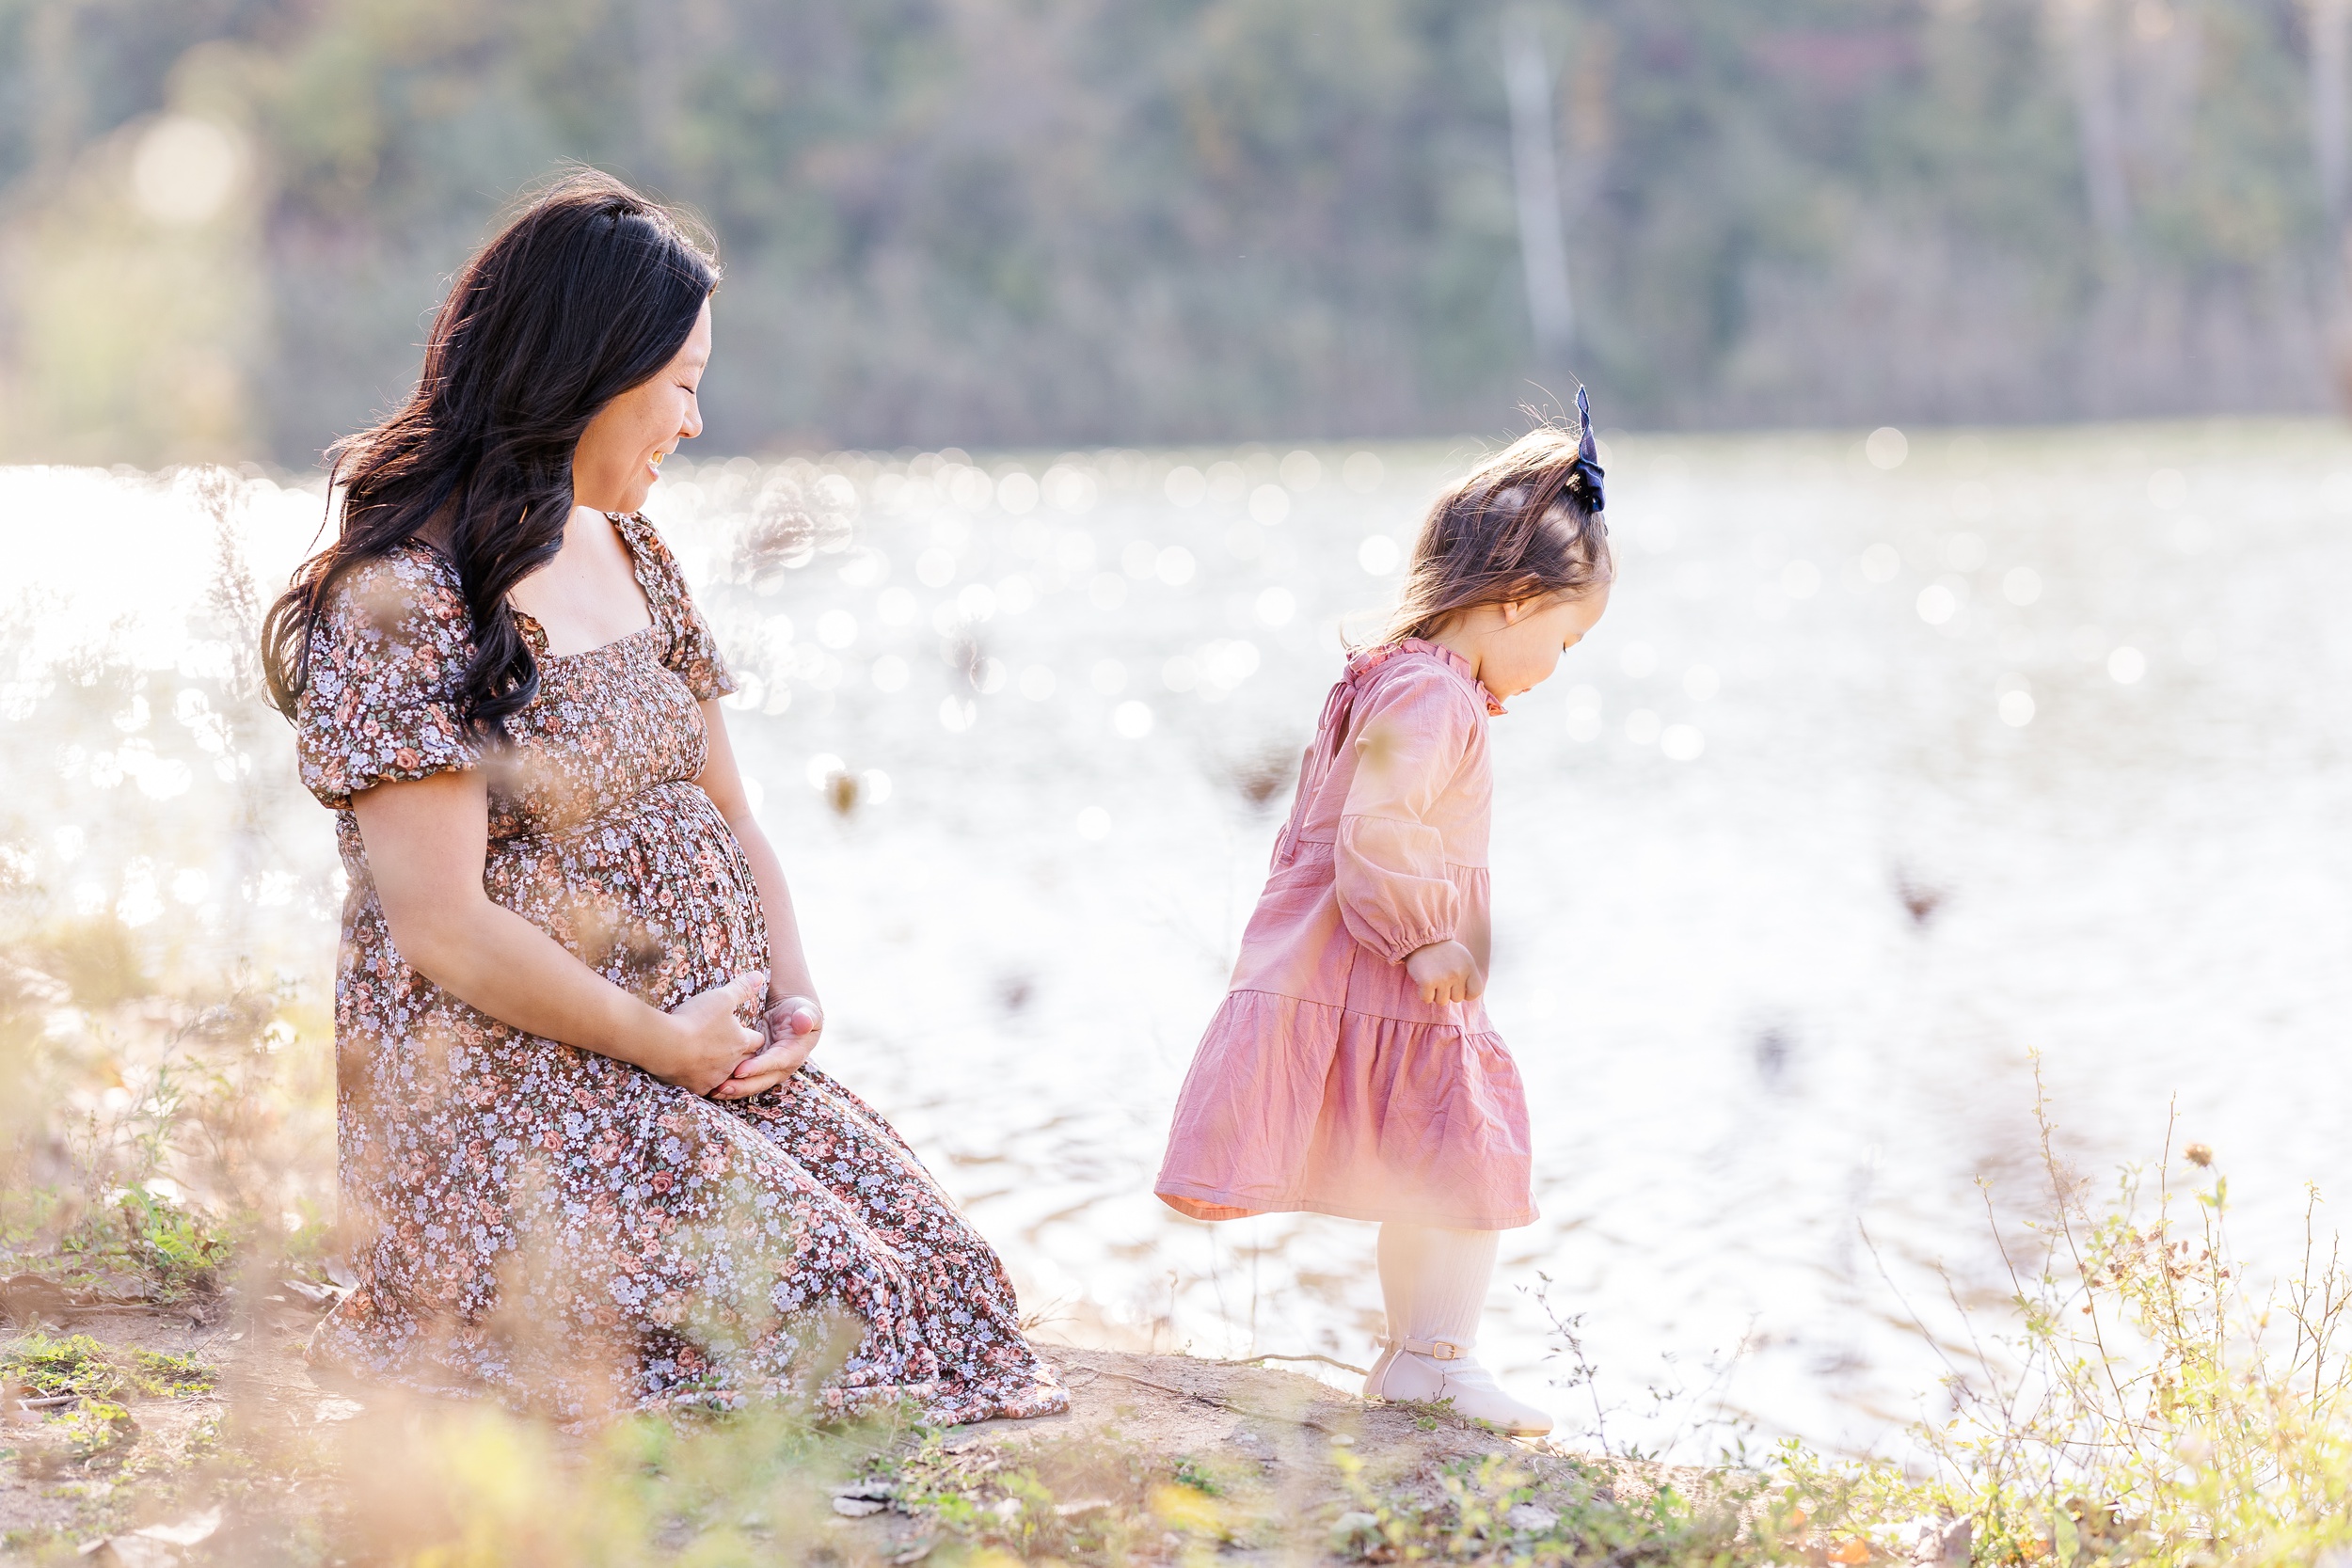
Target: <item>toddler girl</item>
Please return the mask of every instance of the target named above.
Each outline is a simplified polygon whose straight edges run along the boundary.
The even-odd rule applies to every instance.
[[[1156,1194],[1181,1212],[1205,1221],[1297,1210],[1381,1222],[1376,1254],[1389,1331],[1364,1386],[1365,1398],[1452,1402],[1455,1412],[1521,1434],[1549,1432],[1549,1417],[1502,1391],[1471,1354],[1502,1230],[1533,1223],[1528,1119],[1518,1073],[1481,1006],[1489,952],[1487,718],[1545,679],[1604,612],[1613,571],[1587,399],[1580,388],[1578,436],[1539,428],[1485,464],[1437,502],[1420,532],[1399,610],[1381,644],[1355,654],[1328,697],[1225,1001],[1202,1039],[1182,1092]]]

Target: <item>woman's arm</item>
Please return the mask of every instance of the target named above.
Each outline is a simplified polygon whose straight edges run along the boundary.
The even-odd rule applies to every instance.
[[[743,1099],[784,1081],[800,1068],[818,1043],[824,1018],[803,948],[791,895],[778,857],[752,812],[719,702],[707,700],[700,704],[707,738],[707,763],[696,781],[729,825],[749,863],[760,897],[769,936],[770,970],[766,1003],[769,1048],[737,1067],[734,1079],[714,1093],[718,1099]],[[792,1022],[794,1013],[803,1011],[813,1026],[799,1032]]]
[[[486,786],[479,769],[375,785],[350,798],[392,941],[404,959],[444,990],[511,1027],[639,1066],[655,1076],[703,1095],[726,1083],[739,1063],[760,1049],[761,1037],[737,1022],[734,1009],[764,992],[766,976],[750,974],[691,998],[665,1014],[595,973],[532,923],[489,900],[483,880],[488,840]]]

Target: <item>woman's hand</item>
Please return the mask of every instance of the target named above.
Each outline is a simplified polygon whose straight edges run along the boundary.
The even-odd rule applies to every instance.
[[[1419,948],[1406,958],[1405,966],[1425,1004],[1458,1003],[1473,1000],[1484,992],[1485,978],[1470,950],[1458,941],[1448,940]]]
[[[796,914],[781,864],[751,808],[729,738],[726,711],[716,699],[701,703],[707,747],[706,766],[696,781],[728,824],[756,883],[769,937],[771,1004],[764,1009],[764,1038],[759,1051],[736,1065],[733,1077],[713,1093],[713,1098],[731,1101],[754,1096],[787,1080],[799,1069],[818,1042],[823,1025],[823,1009],[811,994],[813,985],[802,949]]]
[[[739,1022],[737,1011],[746,1004],[755,1004],[766,990],[767,975],[755,971],[686,999],[666,1015],[671,1022],[669,1037],[657,1061],[644,1063],[656,1077],[706,1096],[728,1082],[739,1064],[762,1049],[761,1035]]]
[[[787,1080],[803,1065],[818,1044],[823,1026],[822,1007],[814,998],[796,994],[772,1002],[764,1017],[768,1047],[737,1066],[731,1078],[713,1092],[712,1099],[730,1100],[749,1098]]]

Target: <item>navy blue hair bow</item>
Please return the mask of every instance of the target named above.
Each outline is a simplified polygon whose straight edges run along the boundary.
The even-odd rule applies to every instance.
[[[1603,483],[1604,471],[1598,460],[1586,388],[1580,384],[1575,399],[1580,419],[1579,457],[1571,470],[1571,476],[1581,480],[1583,497],[1589,514],[1598,515],[1605,510]]]

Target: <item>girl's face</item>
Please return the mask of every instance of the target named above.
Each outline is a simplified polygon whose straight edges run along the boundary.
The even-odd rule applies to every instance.
[[[688,337],[674,358],[649,380],[616,396],[594,416],[576,447],[573,467],[575,502],[596,510],[626,515],[640,511],[659,473],[660,459],[703,430],[696,392],[712,350],[712,316],[707,298]]]
[[[1499,697],[1507,699],[1526,692],[1551,676],[1565,652],[1581,640],[1600,619],[1609,603],[1610,586],[1606,584],[1568,599],[1523,601],[1491,608],[1495,618],[1486,635],[1478,661],[1480,680]]]

